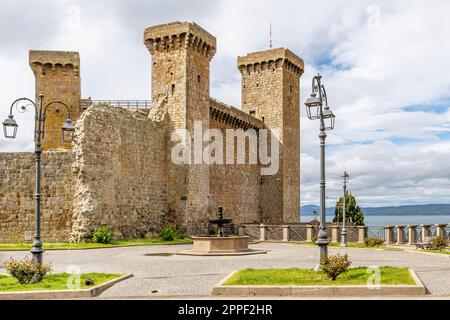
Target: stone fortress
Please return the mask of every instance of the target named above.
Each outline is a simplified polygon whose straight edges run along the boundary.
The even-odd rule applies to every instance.
[[[142,237],[155,235],[162,225],[175,224],[186,229],[189,234],[206,233],[208,226],[208,219],[215,215],[216,206],[225,206],[226,216],[233,219],[235,224],[248,223],[298,223],[300,203],[300,80],[304,67],[303,60],[286,48],[280,48],[251,53],[237,59],[237,66],[242,76],[242,110],[225,104],[210,97],[210,62],[216,51],[216,38],[194,23],[176,22],[150,27],[144,30],[144,42],[152,57],[152,106],[136,102],[137,108],[126,108],[89,99],[81,99],[80,76],[80,60],[77,52],[44,51],[30,51],[29,63],[36,80],[36,97],[43,93],[46,101],[58,99],[68,104],[76,121],[76,130],[72,144],[62,144],[60,128],[66,116],[63,109],[50,112],[47,119],[45,140],[43,145],[42,224],[43,242],[85,241],[101,225],[110,225],[119,237]],[[201,121],[202,128],[254,130],[279,129],[279,171],[272,176],[261,175],[261,164],[176,164],[171,161],[171,151],[175,143],[170,137],[177,128],[194,132],[194,121]],[[23,242],[25,233],[34,231],[34,153],[0,153],[0,242]]]

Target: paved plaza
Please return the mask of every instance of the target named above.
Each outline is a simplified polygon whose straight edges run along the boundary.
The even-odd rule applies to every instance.
[[[211,293],[212,289],[218,282],[235,269],[250,268],[297,267],[314,267],[317,262],[318,251],[316,247],[301,246],[283,243],[260,243],[249,246],[250,248],[268,250],[267,254],[249,256],[227,257],[203,257],[170,255],[179,251],[191,249],[192,245],[162,245],[82,250],[50,250],[45,253],[45,262],[53,262],[55,272],[67,272],[70,266],[78,266],[82,272],[133,273],[134,277],[117,284],[100,295],[98,298],[116,299],[129,298],[212,298]],[[433,297],[450,297],[450,257],[446,255],[372,249],[344,248],[330,248],[330,253],[335,254],[339,252],[348,253],[353,267],[376,265],[409,267],[416,271],[418,275]],[[23,258],[30,253],[25,251],[17,252],[0,252],[0,266],[8,257]],[[0,268],[0,273],[5,271]]]

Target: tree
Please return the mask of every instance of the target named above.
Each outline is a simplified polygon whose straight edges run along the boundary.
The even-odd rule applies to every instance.
[[[346,223],[354,225],[360,226],[364,225],[364,214],[361,209],[356,203],[356,199],[352,194],[347,191],[345,195],[346,199]],[[340,197],[336,204],[335,211],[335,217],[332,222],[342,222],[343,218],[343,197]]]

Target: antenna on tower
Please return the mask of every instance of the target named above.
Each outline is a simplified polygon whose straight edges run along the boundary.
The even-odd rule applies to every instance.
[[[272,48],[272,25],[273,24],[269,23],[269,48]]]

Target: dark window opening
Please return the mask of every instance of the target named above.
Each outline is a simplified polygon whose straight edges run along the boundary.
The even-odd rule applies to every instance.
[[[200,83],[201,79],[200,75],[198,75],[197,78],[198,83]]]
[[[175,89],[175,84],[172,84],[171,87],[171,93],[173,96]]]
[[[262,118],[262,122],[264,122],[265,121],[265,117],[263,116]]]
[[[248,113],[252,116],[255,116],[255,112],[256,111],[252,110]]]

